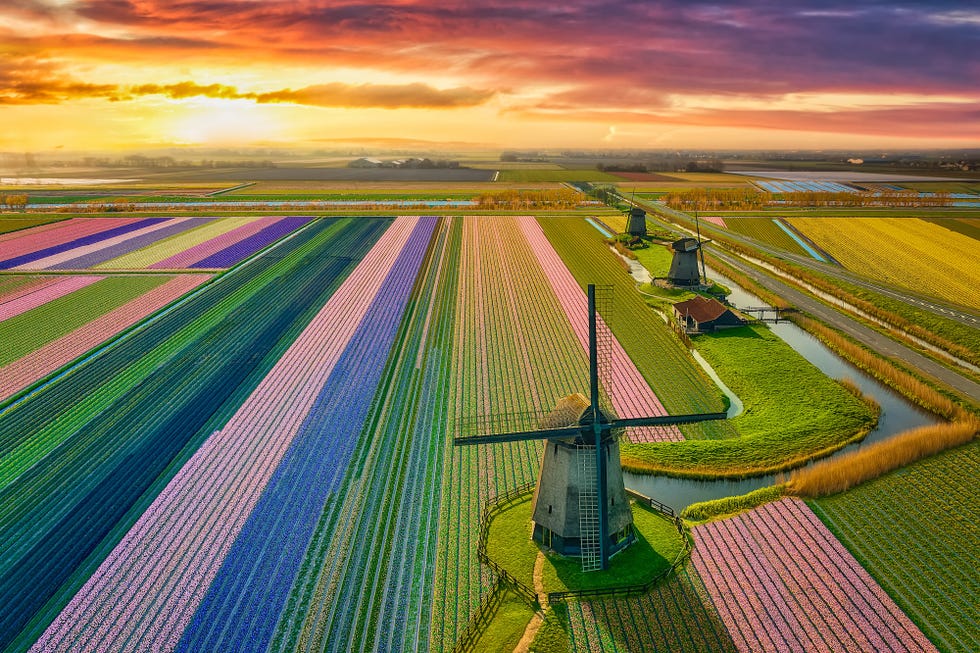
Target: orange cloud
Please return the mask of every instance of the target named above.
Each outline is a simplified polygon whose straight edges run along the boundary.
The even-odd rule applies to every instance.
[[[340,83],[331,83],[311,86],[296,90],[289,89],[250,96],[260,103],[290,103],[326,107],[369,108],[450,108],[476,106],[484,103],[495,95],[495,91],[460,87],[441,90],[421,83],[401,85],[388,85],[368,84],[352,85]]]

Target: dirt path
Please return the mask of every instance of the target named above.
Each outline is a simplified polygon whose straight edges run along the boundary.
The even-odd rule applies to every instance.
[[[544,611],[547,606],[547,596],[544,590],[543,583],[543,568],[545,557],[543,553],[539,551],[535,563],[533,574],[533,584],[535,592],[538,594],[539,600],[542,607],[530,620],[521,639],[515,648],[513,653],[527,653],[528,650],[544,620]]]

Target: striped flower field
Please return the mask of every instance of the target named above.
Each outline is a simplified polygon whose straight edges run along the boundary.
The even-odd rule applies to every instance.
[[[529,216],[76,219],[0,235],[0,266],[22,269],[0,275],[0,507],[0,653],[159,651],[451,651],[470,628],[496,585],[477,555],[481,511],[488,500],[536,480],[542,444],[532,441],[456,448],[453,436],[534,425],[565,395],[587,390],[587,309],[580,276],[622,274],[606,248],[592,243],[576,255],[552,225]],[[785,499],[735,518],[694,527],[693,557],[646,594],[569,601],[558,619],[572,651],[934,650],[928,641],[802,502]],[[601,381],[615,411],[623,417],[703,409],[715,400],[693,368],[672,385],[686,358],[665,327],[655,319],[613,333]],[[634,447],[676,446],[683,433],[673,427],[630,433]],[[636,363],[641,346],[671,358],[660,379],[649,351]]]
[[[695,527],[696,544],[692,560],[739,651],[933,651],[937,650],[921,632],[801,500],[785,499],[730,519]]]
[[[252,219],[179,217],[172,218],[77,218],[0,235],[0,269],[21,270],[158,269],[224,269],[232,266],[309,222],[311,218],[293,217],[272,217]]]

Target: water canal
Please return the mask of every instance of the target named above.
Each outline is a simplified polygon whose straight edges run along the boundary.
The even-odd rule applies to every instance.
[[[881,405],[882,411],[877,427],[861,442],[848,445],[830,457],[839,456],[871,443],[887,439],[908,429],[940,422],[940,418],[915,406],[901,395],[841,358],[814,337],[791,322],[771,324],[772,331],[825,374],[834,379],[849,378],[867,395],[871,396]],[[742,494],[777,483],[776,475],[767,475],[745,479],[708,481],[675,478],[658,475],[645,475],[623,472],[626,486],[647,496],[653,497],[679,511],[693,503]],[[708,277],[730,288],[729,301],[737,307],[758,306],[769,306],[759,298],[743,289],[731,280],[708,268]]]

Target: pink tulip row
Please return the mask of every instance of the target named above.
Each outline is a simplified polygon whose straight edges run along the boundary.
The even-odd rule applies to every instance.
[[[265,217],[250,221],[239,227],[198,244],[184,251],[149,266],[150,269],[185,269],[242,240],[283,219],[282,217]]]
[[[532,217],[517,218],[521,228],[533,250],[584,349],[588,351],[588,317],[585,294],[548,240],[537,221]],[[612,348],[609,372],[610,378],[600,378],[607,391],[614,409],[620,417],[629,417],[655,415],[666,415],[665,409],[631,359],[616,339],[611,336]],[[630,439],[639,442],[664,441],[679,441],[684,437],[676,427],[651,427],[631,430]]]
[[[109,229],[129,224],[139,219],[133,218],[76,218],[60,222],[50,223],[0,236],[0,261],[31,253],[41,248],[59,245]]]
[[[740,516],[695,527],[696,545],[691,557],[738,649],[744,651],[872,650],[877,651],[935,651],[934,647],[801,500],[783,499]]]
[[[17,270],[34,270],[53,269],[66,262],[119,244],[146,235],[165,229],[171,229],[173,225],[185,222],[191,218],[185,217],[165,220],[93,243],[69,249],[13,268]],[[43,244],[47,247],[51,245],[45,240]],[[79,266],[71,265],[66,267],[76,268]]]
[[[723,228],[728,228],[723,218],[719,216],[708,216],[701,219],[709,223],[714,224]]]
[[[0,369],[0,399],[4,399],[80,356],[112,336],[158,310],[210,278],[208,274],[195,274],[178,276],[67,334]],[[70,277],[64,281],[75,279],[90,279],[96,282],[101,277]]]
[[[93,650],[173,650],[271,476],[299,428],[419,219],[398,217],[224,427],[210,437],[178,473],[36,643],[33,651],[73,650],[82,643]]]
[[[27,288],[22,289],[13,296],[0,298],[0,321],[3,321],[59,298],[105,278],[100,276],[68,276],[66,277],[52,277],[41,280],[39,284],[32,284]]]

